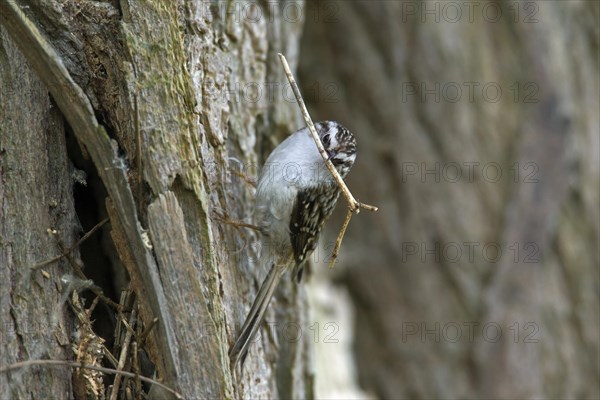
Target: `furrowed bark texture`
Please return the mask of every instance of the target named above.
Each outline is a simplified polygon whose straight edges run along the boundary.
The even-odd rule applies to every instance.
[[[361,385],[382,398],[599,398],[599,313],[599,151],[598,2],[478,2],[470,17],[465,7],[460,18],[442,2],[321,2],[308,2],[299,78],[312,98],[313,117],[341,120],[358,136],[358,160],[348,180],[357,197],[380,207],[379,213],[353,218],[342,249],[341,265],[348,268],[340,277],[357,309],[355,347]],[[315,91],[329,84],[329,91]]]
[[[31,271],[30,266],[61,253],[55,237],[71,244],[76,237],[77,218],[73,198],[73,168],[69,165],[66,153],[65,132],[62,116],[48,95],[47,90],[10,39],[4,29],[0,28],[0,338],[0,362],[2,366],[25,359],[53,358],[62,359],[71,357],[70,336],[73,330],[73,318],[64,306],[64,300],[61,291],[67,287],[60,277],[70,272],[65,262],[46,269],[47,276],[40,271]],[[44,371],[35,367],[34,371],[14,371],[9,374],[0,374],[0,391],[2,397],[21,398],[31,397],[33,393],[41,397],[49,398],[71,391],[70,370],[62,369]],[[47,230],[57,230],[56,236]]]
[[[250,351],[244,374],[236,381],[231,375],[227,353],[266,271],[256,266],[255,233],[223,223],[223,219],[252,221],[254,193],[252,182],[267,153],[299,124],[297,108],[283,88],[286,81],[276,54],[283,51],[295,68],[303,19],[283,17],[285,7],[302,8],[302,1],[261,4],[254,2],[138,1],[119,2],[120,9],[97,1],[17,1],[17,6],[37,28],[66,68],[64,77],[69,93],[84,93],[84,97],[63,97],[65,89],[52,82],[62,70],[43,71],[45,60],[27,48],[17,49],[24,41],[6,28],[12,20],[1,20],[0,33],[0,131],[0,245],[0,313],[2,324],[0,340],[0,366],[28,359],[73,359],[70,339],[77,331],[65,299],[73,290],[60,282],[62,274],[74,272],[65,260],[57,262],[31,273],[28,267],[58,254],[56,239],[45,230],[56,229],[65,245],[71,246],[81,232],[73,198],[74,159],[88,167],[87,193],[95,202],[80,205],[88,216],[110,216],[110,246],[100,244],[105,262],[113,266],[108,281],[121,291],[119,279],[125,268],[141,306],[140,315],[147,325],[155,316],[160,320],[150,333],[146,349],[160,379],[187,398],[280,397],[306,397],[311,391],[312,380],[308,362],[309,340],[283,341],[274,330],[266,330]],[[15,398],[59,398],[75,396],[70,371],[65,368],[34,367],[0,375],[0,393]],[[305,320],[306,302],[296,287],[286,280],[276,295],[267,322]],[[83,134],[69,111],[76,110],[93,130]],[[43,341],[28,332],[32,325],[42,333]],[[87,259],[84,247],[76,258]],[[54,106],[49,91],[61,108]]]

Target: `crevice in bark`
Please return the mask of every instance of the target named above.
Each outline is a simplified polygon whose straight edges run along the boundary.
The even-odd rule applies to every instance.
[[[65,123],[66,127],[65,132],[68,156],[71,163],[72,175],[74,179],[73,193],[75,210],[79,223],[80,237],[87,232],[100,221],[107,217],[107,213],[104,200],[108,195],[93,163],[87,154],[83,152],[69,126]],[[82,269],[87,278],[93,281],[95,285],[101,288],[105,295],[119,304],[120,293],[125,287],[129,279],[119,259],[113,242],[109,232],[110,226],[106,225],[80,245],[78,251],[83,265]],[[91,319],[94,323],[94,332],[106,341],[107,348],[111,349],[114,341],[114,333],[116,325],[115,311],[102,302],[94,310]],[[80,294],[85,301],[87,308],[96,296],[90,291],[85,291]]]

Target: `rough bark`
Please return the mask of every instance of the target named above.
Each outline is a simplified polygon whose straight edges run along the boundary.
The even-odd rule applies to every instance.
[[[379,213],[354,219],[342,249],[344,272],[339,279],[346,286],[357,312],[355,344],[361,386],[384,398],[599,398],[599,319],[599,118],[599,8],[597,2],[477,2],[471,14],[463,3],[460,17],[443,2],[309,2],[300,63],[300,80],[312,97],[313,118],[335,119],[346,123],[358,136],[358,160],[348,180],[358,198],[381,206]],[[330,91],[314,92],[315,84]],[[502,88],[499,99],[492,89]]]
[[[0,27],[0,322],[0,358],[2,366],[19,361],[43,358],[66,359],[72,357],[70,338],[73,328],[73,317],[64,306],[62,291],[66,286],[61,278],[70,272],[65,262],[46,270],[47,275],[29,269],[34,265],[59,253],[56,236],[71,244],[77,235],[77,220],[73,198],[73,168],[68,162],[62,116],[49,96],[46,89],[12,42],[4,29]],[[48,399],[71,390],[70,371],[63,369],[43,371],[35,368],[35,373],[21,370],[0,375],[0,391],[3,397],[20,398],[31,397],[31,392]]]
[[[140,316],[147,327],[155,316],[160,320],[150,333],[146,349],[160,379],[187,398],[276,397],[306,397],[312,384],[307,358],[308,340],[284,341],[276,334],[263,335],[249,354],[244,375],[236,381],[229,370],[227,351],[265,273],[255,266],[254,233],[236,229],[222,219],[252,220],[253,188],[251,182],[264,155],[299,123],[294,103],[284,101],[283,77],[276,54],[283,51],[295,66],[302,20],[282,17],[286,7],[301,7],[299,2],[272,3],[168,1],[121,2],[118,9],[107,3],[80,1],[22,1],[17,4],[42,35],[66,69],[48,67],[51,58],[39,57],[32,47],[21,47],[27,59],[16,49],[26,41],[1,27],[0,72],[2,79],[0,188],[2,232],[0,313],[3,321],[0,359],[2,366],[28,359],[72,359],[70,338],[78,331],[66,301],[71,289],[60,286],[61,273],[74,273],[64,260],[45,267],[50,279],[28,267],[59,252],[45,229],[56,228],[67,247],[75,242],[78,226],[72,186],[72,161],[87,166],[87,195],[95,200],[79,216],[110,216],[112,244],[97,247],[108,261],[118,255],[112,266],[110,284],[121,290],[118,276],[125,267],[140,305]],[[0,392],[15,398],[75,396],[70,371],[64,368],[35,367],[0,374]],[[303,321],[306,302],[290,282],[284,283],[276,296],[268,321]],[[57,327],[49,343],[35,343],[24,332],[29,323],[50,324]],[[74,137],[68,155],[65,131],[71,130]],[[48,91],[55,98],[60,109],[51,106]],[[84,247],[76,258],[87,259]]]

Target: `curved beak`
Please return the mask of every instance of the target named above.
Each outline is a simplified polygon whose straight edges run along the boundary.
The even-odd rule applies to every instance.
[[[329,161],[335,156],[335,152],[327,150],[325,150],[328,155],[328,157],[326,161],[325,162]]]

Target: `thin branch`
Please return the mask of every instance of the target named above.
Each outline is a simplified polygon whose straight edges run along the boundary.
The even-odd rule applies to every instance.
[[[58,260],[63,257],[65,257],[71,266],[76,276],[83,281],[88,281],[92,283],[91,285],[86,285],[85,288],[90,290],[97,296],[89,310],[90,315],[95,307],[98,299],[99,299],[117,310],[120,310],[120,305],[116,303],[106,296],[104,295],[103,291],[91,282],[88,279],[77,262],[72,256],[72,251],[78,247],[109,220],[108,218],[101,221],[97,224],[73,245],[67,248],[63,241],[57,238],[57,244],[61,252],[60,255],[36,265],[32,266],[31,269],[36,270],[42,267]],[[57,231],[51,231],[56,235]],[[45,271],[41,270],[43,274]]]
[[[338,184],[348,203],[349,210],[343,225],[337,239],[330,263],[330,268],[332,268],[339,253],[339,250],[346,230],[351,218],[354,213],[359,213],[361,208],[371,211],[377,211],[378,207],[357,201],[352,194],[330,160],[317,133],[312,120],[309,114],[299,89],[285,56],[279,52],[279,57],[289,82],[296,98],[298,105],[313,139],[326,165]]]
[[[122,345],[119,361],[117,366],[117,370],[121,371],[124,369],[128,351],[131,340],[133,335],[133,331],[129,328],[126,333],[124,341]],[[121,383],[121,375],[117,374],[114,381],[110,400],[116,400],[118,395],[120,383]],[[137,309],[138,308],[134,307],[131,313],[129,323],[128,325],[131,326],[134,324],[137,318]],[[121,322],[125,322],[124,320]]]
[[[258,226],[253,224],[247,223],[241,220],[237,220],[229,218],[229,217],[225,211],[213,210],[213,217],[221,222],[226,224],[231,225],[237,228],[242,227],[248,228],[258,232],[262,229]]]
[[[141,380],[139,379],[140,375],[140,369],[138,355],[138,351],[137,342],[133,341],[132,346],[133,361],[132,363],[134,372],[136,375],[135,383],[136,389],[136,400],[138,400],[142,398],[141,394],[142,394]]]
[[[358,213],[362,207],[363,208],[372,211],[377,211],[378,207],[358,202],[354,197],[330,160],[317,133],[312,120],[309,114],[294,77],[291,71],[288,63],[284,55],[279,53],[279,57],[283,66],[286,75],[291,86],[302,114],[309,130],[323,159],[326,163],[327,167],[337,182],[348,202],[351,212]]]
[[[118,363],[118,361],[110,351],[105,345],[102,345],[102,350],[103,354],[114,367],[116,367]]]
[[[249,185],[255,188],[256,188],[257,182],[254,180],[250,178],[244,173],[235,169],[230,169],[229,172],[235,175]]]
[[[154,317],[151,321],[148,326],[147,326],[139,337],[138,340],[138,345],[139,347],[143,347],[147,338],[153,327],[157,324],[158,320],[158,318]]]
[[[240,220],[224,219],[222,222],[226,224],[231,225],[238,227],[244,227],[259,232],[262,230],[259,226],[245,222]]]
[[[348,209],[347,215],[340,231],[333,251],[330,262],[329,267],[333,269],[335,261],[337,259],[343,238],[345,234],[346,230],[353,215],[353,211],[350,209]]]
[[[74,244],[61,254],[48,260],[42,262],[34,265],[30,268],[33,270],[36,270],[59,260],[69,254],[78,247],[94,233],[101,227],[110,220],[107,218],[97,224],[89,231]]]
[[[92,303],[86,312],[87,317],[91,320],[91,318],[92,314],[100,299],[99,295],[98,297],[97,295],[92,302]]]
[[[59,247],[73,269],[78,278],[87,281],[88,279],[76,261],[61,240],[59,238],[58,243]],[[95,295],[108,305],[114,308],[118,311],[122,310],[121,309],[121,305],[116,303],[111,299],[106,296],[100,288],[95,285],[93,285],[87,288],[92,291]]]
[[[376,206],[371,205],[366,203],[361,203],[363,202],[358,201],[358,206],[361,208],[365,209],[369,211],[378,211],[378,207]]]
[[[85,364],[77,362],[61,360],[29,360],[25,361],[14,363],[4,367],[0,367],[0,373],[5,373],[12,370],[38,365],[65,366],[73,368],[80,368],[93,370],[109,374],[115,374],[124,376],[129,378],[136,379],[158,386],[172,394],[178,399],[183,399],[183,396],[174,390],[159,382],[153,379],[142,376],[129,372],[121,371],[109,368]]]

